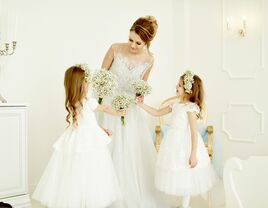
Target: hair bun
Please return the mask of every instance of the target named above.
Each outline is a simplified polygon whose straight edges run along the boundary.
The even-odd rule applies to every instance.
[[[133,31],[140,36],[140,37],[146,44],[149,49],[150,43],[151,42],[156,34],[158,26],[156,19],[152,16],[142,16],[144,17],[139,17],[133,24],[130,29],[130,31]]]
[[[156,31],[158,27],[158,26],[156,18],[153,16],[147,15],[149,16],[145,16],[145,20],[146,19],[152,24]]]

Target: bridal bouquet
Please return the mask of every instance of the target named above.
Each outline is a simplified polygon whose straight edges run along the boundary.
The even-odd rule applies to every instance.
[[[138,96],[145,96],[150,94],[151,92],[151,86],[149,86],[149,85],[146,81],[142,80],[137,80],[133,82],[132,85],[133,90],[137,97]]]
[[[104,97],[107,96],[111,96],[114,94],[115,88],[118,86],[116,76],[111,73],[107,70],[103,69],[99,69],[101,70],[98,70],[94,73],[93,74],[91,80],[91,84],[93,89],[97,95],[98,97],[98,103],[101,104]]]
[[[130,106],[133,102],[133,100],[130,96],[126,95],[119,95],[115,97],[112,102],[112,107],[116,110],[125,110],[130,107]],[[125,125],[125,117],[123,116],[121,116],[121,121],[122,125]]]

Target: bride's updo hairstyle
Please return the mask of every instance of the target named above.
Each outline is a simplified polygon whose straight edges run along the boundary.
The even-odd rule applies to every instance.
[[[148,49],[149,47],[151,42],[155,36],[157,31],[158,25],[156,19],[152,16],[144,16],[146,17],[141,17],[139,18],[135,21],[130,29],[130,31],[134,31],[135,33],[139,35],[139,36],[145,43]]]

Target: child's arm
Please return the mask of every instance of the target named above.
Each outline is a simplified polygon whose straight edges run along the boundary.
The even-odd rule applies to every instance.
[[[112,115],[119,116],[124,116],[126,115],[126,111],[124,110],[122,110],[118,111],[114,109],[110,106],[106,105],[98,105],[96,109],[94,111],[100,112],[104,112]]]
[[[197,151],[197,115],[193,112],[187,112],[189,121],[191,136],[191,141],[192,145],[191,150],[191,154],[189,160],[189,164],[193,169],[197,164],[197,159],[196,155]]]
[[[103,130],[108,136],[112,136],[112,131],[109,129],[108,129],[101,127]]]
[[[137,104],[139,106],[145,110],[146,111],[153,116],[162,116],[167,114],[171,112],[172,110],[169,106],[159,109],[154,108],[143,103],[138,101]]]

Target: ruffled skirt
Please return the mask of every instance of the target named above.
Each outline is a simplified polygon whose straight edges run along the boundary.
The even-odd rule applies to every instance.
[[[107,147],[108,138],[92,138],[94,132],[91,136],[82,129],[74,130],[67,129],[54,146],[55,150],[33,194],[33,198],[39,201],[48,207],[55,208],[103,208],[108,206],[117,200],[120,200],[121,196],[120,190],[110,153]],[[92,142],[85,142],[90,138]],[[95,140],[100,140],[101,142],[93,141]]]
[[[202,139],[200,135],[198,135],[198,140],[197,159],[198,165],[194,168],[190,168],[189,163],[189,159],[191,151],[191,139],[187,133],[182,133],[174,129],[170,129],[166,134],[161,144],[159,153],[156,164],[155,184],[158,189],[163,192],[170,195],[182,196],[189,195],[195,195],[202,194],[210,190],[217,180],[217,176],[213,167]]]

